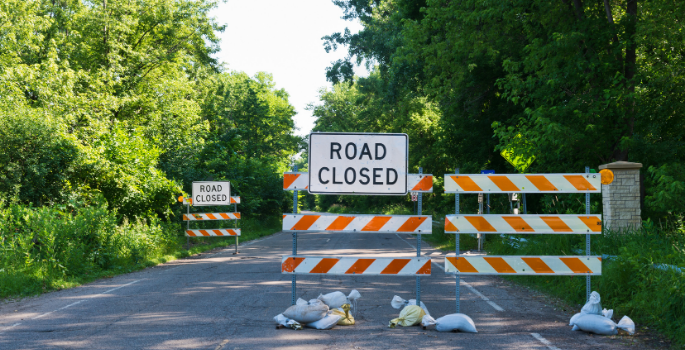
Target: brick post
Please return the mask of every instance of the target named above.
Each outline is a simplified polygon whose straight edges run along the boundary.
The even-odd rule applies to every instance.
[[[610,169],[614,174],[614,179],[612,183],[608,185],[602,185],[603,220],[604,228],[617,231],[641,228],[641,214],[640,169],[643,164],[621,161],[617,162],[601,165],[600,164],[599,169]]]

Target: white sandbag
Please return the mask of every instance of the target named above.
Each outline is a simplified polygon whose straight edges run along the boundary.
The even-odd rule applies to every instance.
[[[297,330],[302,330],[303,328],[301,324],[294,320],[290,319],[289,319],[282,314],[280,314],[274,317],[274,321],[279,325]]]
[[[617,324],[617,328],[621,329],[627,332],[632,336],[635,332],[635,323],[628,316],[624,316]]]
[[[316,299],[312,299],[308,301],[305,300],[301,298],[298,298],[297,302],[296,300],[296,305],[304,306],[305,305],[324,305],[324,303],[320,300]]]
[[[582,314],[575,319],[572,325],[574,326],[572,330],[576,331],[581,330],[586,332],[598,334],[603,335],[614,335],[618,334],[617,325],[612,320],[600,315],[592,314]]]
[[[602,308],[600,302],[600,296],[598,292],[594,291],[593,291],[588,301],[583,307],[581,310],[581,313],[588,314],[602,315]]]
[[[285,310],[283,314],[286,318],[292,319],[302,324],[306,324],[314,322],[324,318],[329,310],[328,306],[322,304],[317,305],[294,305]]]
[[[396,309],[400,309],[410,305],[416,305],[416,300],[414,299],[406,300],[396,295],[395,295],[391,301],[391,306]],[[425,314],[430,316],[430,314],[427,309],[427,308],[423,302],[420,302],[420,307],[424,310]]]
[[[357,299],[361,297],[360,293],[356,290],[352,290],[348,296],[345,296],[342,292],[338,291],[326,294],[327,295],[320,294],[318,298],[316,298],[320,300],[330,308],[340,308],[344,304],[351,304]]]
[[[583,315],[582,313],[578,313],[573,316],[572,317],[570,320],[569,325],[572,326],[574,325],[576,320],[577,320],[577,318]]]
[[[441,332],[458,331],[469,333],[477,333],[475,324],[469,316],[459,313],[455,313],[444,316],[435,320],[429,315],[424,316],[421,323],[425,327],[436,325],[436,330]]]
[[[607,310],[608,309],[603,309],[602,311],[602,315],[607,318],[612,319],[613,315],[613,309]]]
[[[333,314],[329,314],[320,320],[310,323],[306,324],[305,326],[309,328],[313,328],[321,330],[325,330],[333,328],[338,322],[341,318],[341,316],[339,315]]]

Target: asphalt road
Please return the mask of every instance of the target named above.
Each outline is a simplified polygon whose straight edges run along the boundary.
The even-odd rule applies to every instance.
[[[368,276],[344,277],[298,276],[297,296],[305,299],[316,298],[319,294],[340,290],[347,294],[353,287],[361,293],[355,317],[358,324],[346,327],[338,326],[328,331],[276,329],[272,318],[286,309],[291,303],[291,276],[280,274],[281,255],[291,254],[292,234],[279,233],[242,245],[238,256],[232,255],[232,247],[210,254],[204,254],[71,289],[0,305],[0,349],[347,349],[606,349],[645,348],[622,336],[606,337],[571,331],[568,325],[569,316],[545,304],[544,298],[495,277],[469,277],[461,280],[461,311],[474,319],[479,334],[445,333],[419,327],[388,328],[388,322],[400,313],[389,304],[395,294],[407,299],[415,298],[415,277],[378,277]],[[416,238],[407,235],[318,233],[299,235],[298,254],[306,255],[415,256]],[[423,243],[422,253],[433,258],[432,276],[422,278],[421,299],[435,318],[455,312],[455,278],[442,271],[444,254]]]

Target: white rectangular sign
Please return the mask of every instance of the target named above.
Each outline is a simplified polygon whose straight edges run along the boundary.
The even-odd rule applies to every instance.
[[[407,195],[408,144],[408,136],[404,134],[341,133],[311,133],[309,140],[309,192],[317,194],[388,195]]]
[[[230,205],[230,182],[226,181],[201,181],[192,183],[192,192],[193,206],[203,206],[226,205]]]

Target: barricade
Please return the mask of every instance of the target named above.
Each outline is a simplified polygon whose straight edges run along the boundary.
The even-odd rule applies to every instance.
[[[420,234],[432,234],[432,216],[421,215],[421,193],[433,193],[433,176],[429,174],[422,174],[422,168],[419,168],[419,174],[406,174],[406,192],[417,192],[419,198],[418,215],[378,215],[356,214],[330,214],[326,213],[298,214],[297,203],[297,193],[301,190],[310,190],[310,175],[306,172],[297,172],[297,165],[292,172],[284,173],[283,190],[293,190],[293,214],[283,214],[283,231],[293,233],[293,246],[292,255],[282,256],[281,273],[292,275],[292,305],[296,300],[296,275],[301,274],[307,275],[318,274],[347,276],[362,275],[397,276],[416,276],[417,304],[420,300],[420,277],[431,275],[431,258],[420,256],[421,242]],[[393,234],[402,233],[417,234],[417,256],[410,258],[387,257],[301,256],[297,256],[297,233],[324,232],[370,234]],[[349,159],[354,158],[345,153]],[[330,155],[333,160],[333,150]],[[335,183],[335,176],[332,181]]]
[[[230,236],[235,237],[236,241],[234,255],[239,253],[238,249],[239,243],[239,237],[241,234],[241,229],[237,227],[237,222],[241,217],[240,213],[237,210],[237,206],[240,202],[240,197],[236,196],[230,196],[229,203],[234,205],[234,212],[200,213],[190,213],[190,206],[192,206],[192,198],[179,197],[179,201],[187,207],[187,213],[183,215],[182,220],[188,224],[185,233],[189,244],[189,237],[225,237]],[[234,224],[235,228],[217,229],[190,229],[190,222],[213,221],[218,221],[220,220],[234,220]]]
[[[455,193],[455,214],[445,216],[445,233],[455,234],[456,247],[454,256],[445,256],[445,273],[456,274],[456,310],[460,313],[460,275],[586,275],[586,296],[589,300],[591,290],[590,275],[601,275],[601,256],[590,256],[590,238],[592,234],[600,234],[602,230],[601,215],[590,214],[590,193],[601,193],[601,175],[590,172],[586,166],[586,173],[570,174],[459,174],[459,168],[452,174],[444,174],[445,193]],[[586,256],[464,256],[460,254],[459,234],[586,234]],[[482,214],[482,208],[478,214],[460,214],[460,194],[490,194],[493,193],[525,193],[561,193],[585,193],[586,215],[568,215],[516,215]]]

